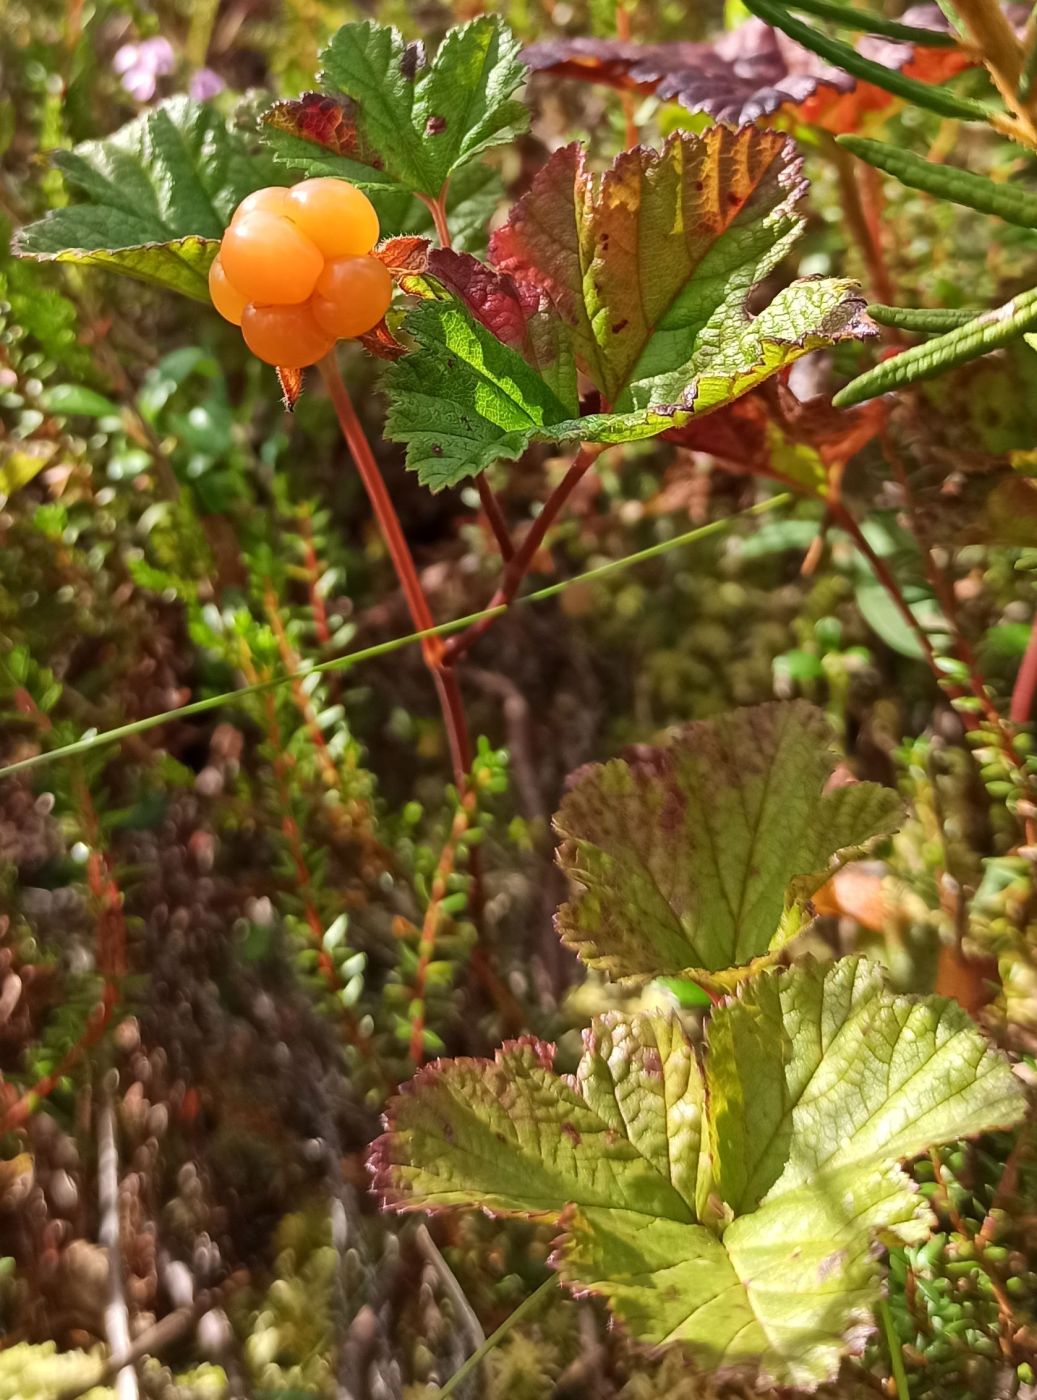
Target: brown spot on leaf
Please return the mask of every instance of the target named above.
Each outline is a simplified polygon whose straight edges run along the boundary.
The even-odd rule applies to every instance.
[[[661,1058],[658,1051],[655,1047],[647,1047],[644,1052],[643,1061],[645,1073],[654,1078],[662,1077],[662,1065]]]
[[[425,133],[428,136],[437,136],[446,130],[447,126],[447,122],[445,118],[440,115],[434,115],[426,122]]]

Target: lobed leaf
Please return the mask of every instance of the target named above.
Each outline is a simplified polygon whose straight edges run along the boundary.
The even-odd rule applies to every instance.
[[[881,1286],[874,1238],[918,1241],[929,1227],[928,1208],[896,1163],[934,1145],[1016,1122],[1024,1112],[1024,1095],[1007,1062],[956,1003],[891,995],[873,963],[851,957],[824,969],[813,963],[762,973],[712,1014],[705,1057],[686,1037],[675,1019],[609,1014],[593,1022],[574,1078],[553,1074],[550,1049],[533,1041],[507,1045],[493,1061],[442,1062],[419,1073],[390,1106],[386,1131],[370,1153],[375,1184],[391,1207],[407,1210],[476,1205],[500,1214],[532,1215],[559,1221],[563,1231],[554,1263],[571,1289],[601,1293],[621,1320],[644,1342],[684,1342],[699,1365],[715,1371],[753,1371],[761,1381],[813,1389],[836,1374],[842,1352],[860,1344]]]
[[[574,891],[556,917],[559,934],[587,964],[619,977],[684,974],[702,982],[752,963],[799,930],[810,896],[842,865],[875,838],[896,830],[902,810],[894,792],[866,782],[823,791],[836,762],[827,723],[814,707],[799,701],[757,706],[677,730],[667,746],[640,748],[634,756],[581,770],[554,820],[562,841],[557,858]]]
[[[277,103],[263,115],[263,138],[276,163],[305,178],[328,177],[345,179],[365,190],[376,208],[383,233],[435,235],[430,208],[384,170],[377,154],[360,142],[356,124],[356,105],[348,98],[310,92],[300,98]],[[445,209],[455,249],[483,253],[486,247],[488,227],[504,195],[499,173],[484,161],[464,165],[451,177],[445,199]]]
[[[852,381],[832,399],[837,407],[849,407],[876,396],[935,376],[1005,346],[1037,326],[1037,288],[1018,295],[1005,305],[983,313],[965,325],[920,345],[915,346],[884,362]]]
[[[430,64],[421,44],[407,44],[396,29],[371,22],[347,24],[338,31],[322,55],[322,85],[349,99],[338,111],[328,106],[286,104],[270,119],[275,129],[287,130],[289,114],[296,118],[295,140],[314,140],[333,151],[337,163],[367,165],[376,171],[375,184],[393,184],[431,198],[438,198],[453,175],[485,150],[516,138],[528,124],[528,112],[512,95],[525,77],[515,38],[498,17],[486,15],[449,31]],[[294,148],[281,141],[281,153],[290,155]]]
[[[555,153],[492,241],[493,268],[443,254],[428,269],[458,301],[427,301],[407,323],[418,347],[390,376],[389,435],[408,443],[408,462],[434,490],[455,483],[497,461],[515,459],[532,440],[610,443],[649,437],[725,405],[811,350],[873,334],[855,285],[849,281],[804,279],[786,287],[754,317],[746,310],[749,298],[801,230],[794,206],[804,187],[790,143],[776,133],[716,127],[701,137],[677,133],[660,154],[640,147],[621,156],[599,181],[589,174],[576,146]],[[578,416],[575,367],[586,372],[610,411]],[[431,295],[426,279],[412,289]]]
[[[556,336],[557,319],[548,316],[531,330],[529,353],[537,368],[455,300],[427,300],[410,311],[404,325],[418,348],[394,363],[386,380],[390,401],[385,434],[407,445],[407,464],[432,491],[453,485],[500,460],[515,460],[533,441],[619,443],[650,438],[724,405],[811,350],[866,332],[859,328],[864,304],[852,282],[808,281],[788,287],[762,316],[731,329],[731,337],[711,358],[704,347],[701,372],[684,386],[683,405],[652,405],[626,412],[577,416],[571,354],[565,340]],[[503,314],[497,301],[493,314]]]
[[[596,38],[552,39],[526,47],[521,57],[534,71],[651,94],[736,125],[745,125],[788,108],[804,121],[837,131],[856,129],[865,110],[887,105],[891,98],[878,87],[857,81],[850,73],[828,63],[772,25],[754,17],[708,43],[684,42],[650,45]],[[958,48],[937,5],[915,5],[904,14],[909,24],[887,21],[875,14],[811,0],[811,6],[824,5],[844,18],[860,16],[861,22],[852,26],[887,35],[884,39],[861,39],[858,48],[860,55],[878,66],[932,82],[947,77],[974,62]]]
[[[1037,228],[1037,195],[1012,184],[997,183],[983,176],[927,160],[908,150],[882,142],[851,136],[840,136],[838,141],[861,160],[889,174],[908,187],[922,190],[936,197],[998,217],[1007,222],[1026,228]]]
[[[708,43],[686,41],[655,45],[596,38],[551,39],[524,48],[522,58],[533,71],[650,94],[736,125],[747,125],[786,106],[797,107],[821,94],[834,97],[850,92],[854,86],[853,78],[815,60],[811,54],[787,41],[779,31],[754,18]]]
[[[642,146],[621,154],[599,180],[588,171],[584,152],[575,144],[556,151],[491,241],[491,260],[520,283],[530,283],[547,294],[567,327],[579,364],[616,411],[679,400],[697,350],[714,350],[731,324],[746,321],[744,306],[749,290],[775,267],[802,229],[795,207],[807,187],[791,143],[777,133],[746,128],[736,133],[718,125],[700,137],[676,132],[658,153]]]
[[[269,158],[251,150],[246,138],[210,107],[179,96],[154,108],[102,141],[91,141],[53,155],[68,184],[85,200],[51,212],[19,232],[13,245],[17,255],[40,261],[58,261],[109,268],[135,278],[208,302],[207,273],[224,229],[239,201],[255,188],[279,181]]]

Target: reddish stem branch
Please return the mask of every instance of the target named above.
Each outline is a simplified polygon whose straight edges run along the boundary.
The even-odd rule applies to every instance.
[[[514,555],[514,546],[499,502],[484,473],[479,473],[475,479],[482,507],[498,545],[503,561],[507,564]]]
[[[506,566],[500,584],[487,607],[494,608],[508,605],[513,601],[548,531],[570,495],[602,450],[600,446],[589,446],[585,444],[578,451],[564,477],[548,498],[539,514]],[[496,619],[492,616],[482,619],[446,644],[444,651],[444,662],[454,664],[478,640],[490,629]]]
[[[1037,613],[1035,615],[1027,647],[1012,692],[1010,711],[1010,718],[1016,725],[1027,725],[1035,720],[1035,700],[1037,700]]]
[[[638,145],[640,136],[636,120],[636,107],[634,95],[630,92],[620,89],[620,103],[624,115],[625,133],[625,146],[628,151]],[[629,44],[632,39],[631,17],[625,0],[617,0],[615,8],[615,23],[617,38],[622,43]]]
[[[955,650],[968,675],[971,694],[980,704],[985,717],[995,734],[1006,764],[1019,773],[1023,766],[1013,744],[1013,736],[1002,714],[990,696],[977,656],[959,624],[953,584],[935,558],[919,526],[917,508],[908,473],[888,431],[882,433],[883,450],[900,487],[912,532],[919,547],[928,579],[951,627]],[[1034,694],[1037,689],[1037,617],[1034,628],[1013,693],[1009,718],[1014,723],[1026,723],[1028,719],[1018,720],[1016,709],[1017,694],[1021,682],[1025,691],[1027,683],[1024,675],[1029,657],[1031,662],[1030,699],[1028,714],[1032,714]],[[1032,817],[1023,822],[1027,842],[1031,844],[1037,831]],[[956,698],[967,692],[956,689],[948,691]]]
[[[318,364],[336,411],[342,431],[371,504],[406,600],[413,623],[418,631],[429,631],[435,624],[396,512],[332,352]],[[452,757],[455,781],[463,791],[471,763],[471,748],[458,684],[455,676],[444,668],[443,645],[439,637],[426,637],[421,645],[424,659],[434,678]]]
[[[447,221],[445,203],[448,186],[444,185],[436,199],[423,195],[417,196],[430,211],[438,239],[442,247],[451,248],[451,237]]]
[[[62,1079],[68,1075],[86,1052],[100,1041],[112,1017],[117,1001],[117,991],[114,983],[108,982],[105,986],[102,1000],[92,1012],[83,1035],[66,1053],[53,1070],[38,1080],[5,1110],[0,1120],[0,1134],[18,1127],[26,1121],[40,1101],[47,1098],[57,1087]]]
[[[342,377],[333,352],[318,363],[339,420],[340,426],[367,493],[401,585],[416,631],[428,631],[435,624],[398,518]],[[438,636],[423,639],[423,658],[433,677],[450,748],[455,782],[461,795],[468,790],[472,751],[459,683],[444,654],[444,648]],[[470,969],[494,1001],[509,1028],[515,1029],[522,1024],[521,1010],[512,994],[494,971],[482,942],[471,952]],[[482,939],[482,895],[478,851],[473,851],[470,867],[473,880],[473,919]]]
[[[304,508],[299,513],[299,532],[303,543],[304,559],[311,610],[316,636],[319,644],[322,648],[330,644],[331,634],[325,601],[319,590],[321,568],[314,541],[312,527],[308,509]]]

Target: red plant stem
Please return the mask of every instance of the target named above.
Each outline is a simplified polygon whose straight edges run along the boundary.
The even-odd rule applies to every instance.
[[[955,651],[968,672],[970,693],[980,702],[987,721],[995,732],[1004,758],[1008,766],[1021,773],[1023,764],[1013,745],[1011,732],[1006,728],[1005,719],[991,698],[977,656],[958,622],[956,601],[952,583],[938,563],[919,527],[916,503],[907,471],[888,431],[882,433],[883,450],[900,487],[912,532],[920,549],[927,577],[952,629]],[[1037,616],[1012,697],[1009,718],[1013,724],[1025,724],[1032,714],[1034,693],[1037,688]],[[1020,682],[1026,685],[1024,676],[1029,658],[1032,668],[1029,709],[1025,718],[1017,719],[1016,702]],[[1032,818],[1026,818],[1023,823],[1028,844],[1032,844],[1037,832],[1037,825]]]
[[[833,501],[828,505],[832,520],[851,536],[860,551],[868,561],[878,580],[918,640],[927,661],[941,689],[953,699],[969,698],[971,691],[950,683],[940,669],[938,659],[927,634],[914,616],[895,579],[885,562],[870,545],[856,520],[841,501]],[[997,735],[1004,758],[1012,767],[1019,769],[1020,763],[999,713],[992,706]],[[1037,838],[1037,821],[1028,817],[1023,824],[1027,843],[1032,845]],[[976,716],[960,709],[957,713],[965,729],[970,731],[979,727]]]
[[[1010,718],[1016,725],[1027,725],[1035,719],[1035,700],[1037,700],[1037,614],[1035,614],[1027,647],[1012,692],[1010,711]]]
[[[86,1052],[100,1041],[110,1021],[117,1002],[117,993],[114,983],[109,982],[105,985],[102,999],[93,1010],[84,1033],[49,1073],[38,1080],[7,1108],[0,1120],[0,1134],[18,1127],[28,1119],[39,1101],[48,1097],[75,1066]]]
[[[85,782],[79,781],[77,794],[83,835],[91,849],[87,863],[87,884],[96,909],[97,921],[96,950],[97,967],[104,979],[102,999],[92,1011],[83,1033],[52,1070],[19,1096],[4,1112],[0,1121],[0,1134],[16,1127],[29,1117],[40,1100],[48,1097],[88,1050],[100,1041],[111,1020],[118,1001],[118,980],[127,970],[126,930],[122,894],[112,874],[102,846],[100,824]]]
[[[296,884],[317,958],[317,966],[332,995],[337,998],[343,987],[333,960],[324,946],[324,926],[316,907],[313,880],[305,855],[299,827],[291,811],[292,803],[290,773],[296,762],[288,756],[277,715],[275,696],[269,690],[264,697],[268,743],[271,751],[272,767],[275,776],[282,831],[294,869]],[[342,1008],[343,1024],[349,1041],[368,1059],[371,1055],[371,1048],[350,1008]],[[254,666],[250,652],[243,640],[241,663],[242,670],[249,684],[257,684],[261,679]]]
[[[320,563],[316,552],[308,509],[304,509],[300,512],[299,521],[300,536],[303,542],[304,558],[310,602],[316,637],[321,647],[328,646],[331,636],[326,605],[318,587],[321,574]]]
[[[510,604],[516,595],[547,533],[569,496],[600,454],[602,447],[585,445],[579,449],[563,479],[553,491],[505,568],[501,582],[487,607],[496,608]],[[492,626],[497,618],[491,616],[482,619],[447,643],[444,649],[444,659],[447,664],[454,664]]]
[[[508,564],[514,554],[514,546],[498,500],[488,482],[484,473],[479,473],[475,479],[482,507],[498,545],[503,561]]]
[[[319,368],[336,411],[342,431],[369,498],[406,599],[416,631],[426,631],[434,626],[432,615],[394,507],[360,423],[333,352],[319,362]],[[472,749],[458,679],[446,659],[439,637],[424,638],[422,650],[425,663],[432,674],[450,748],[455,783],[461,795],[468,791]],[[494,971],[482,942],[472,950],[469,967],[500,1010],[506,1026],[515,1033],[524,1021],[515,997]],[[482,939],[482,897],[478,850],[473,850],[470,864],[473,880],[473,921]]]
[[[448,186],[444,185],[437,198],[433,198],[423,195],[418,196],[431,213],[437,236],[442,247],[451,248],[451,237],[447,221],[445,203]]]
[[[938,659],[929,637],[912,612],[895,578],[884,561],[872,547],[855,518],[840,500],[832,500],[828,507],[831,519],[850,536],[871,567],[877,579],[918,641],[927,662],[942,689],[960,698],[964,693],[957,687],[948,687],[946,678],[940,670]],[[975,716],[964,714],[960,717],[968,729],[976,726]]]
[[[411,617],[418,630],[428,630],[434,627],[434,621],[396,512],[341,374],[334,354],[330,354],[320,361],[318,367],[329,393],[345,439],[364,486],[404,594]],[[423,653],[432,667],[439,661],[440,638],[432,637],[423,640]]]
[[[366,491],[406,600],[416,631],[428,631],[434,627],[434,620],[396,512],[332,352],[319,362],[319,368],[336,411],[342,431]],[[439,637],[426,637],[421,644],[426,665],[433,675],[450,747],[455,780],[460,790],[464,790],[471,761],[471,746],[457,679],[444,665],[443,644]]]

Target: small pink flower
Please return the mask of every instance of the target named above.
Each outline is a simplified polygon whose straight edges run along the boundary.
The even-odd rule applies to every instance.
[[[202,101],[210,99],[225,89],[226,83],[212,68],[204,67],[192,73],[189,83],[189,95],[193,100]]]
[[[172,72],[175,65],[175,56],[171,44],[164,37],[156,37],[136,43],[125,44],[116,53],[113,60],[113,70],[121,76],[123,88],[141,103],[149,101],[155,96],[158,78]]]

